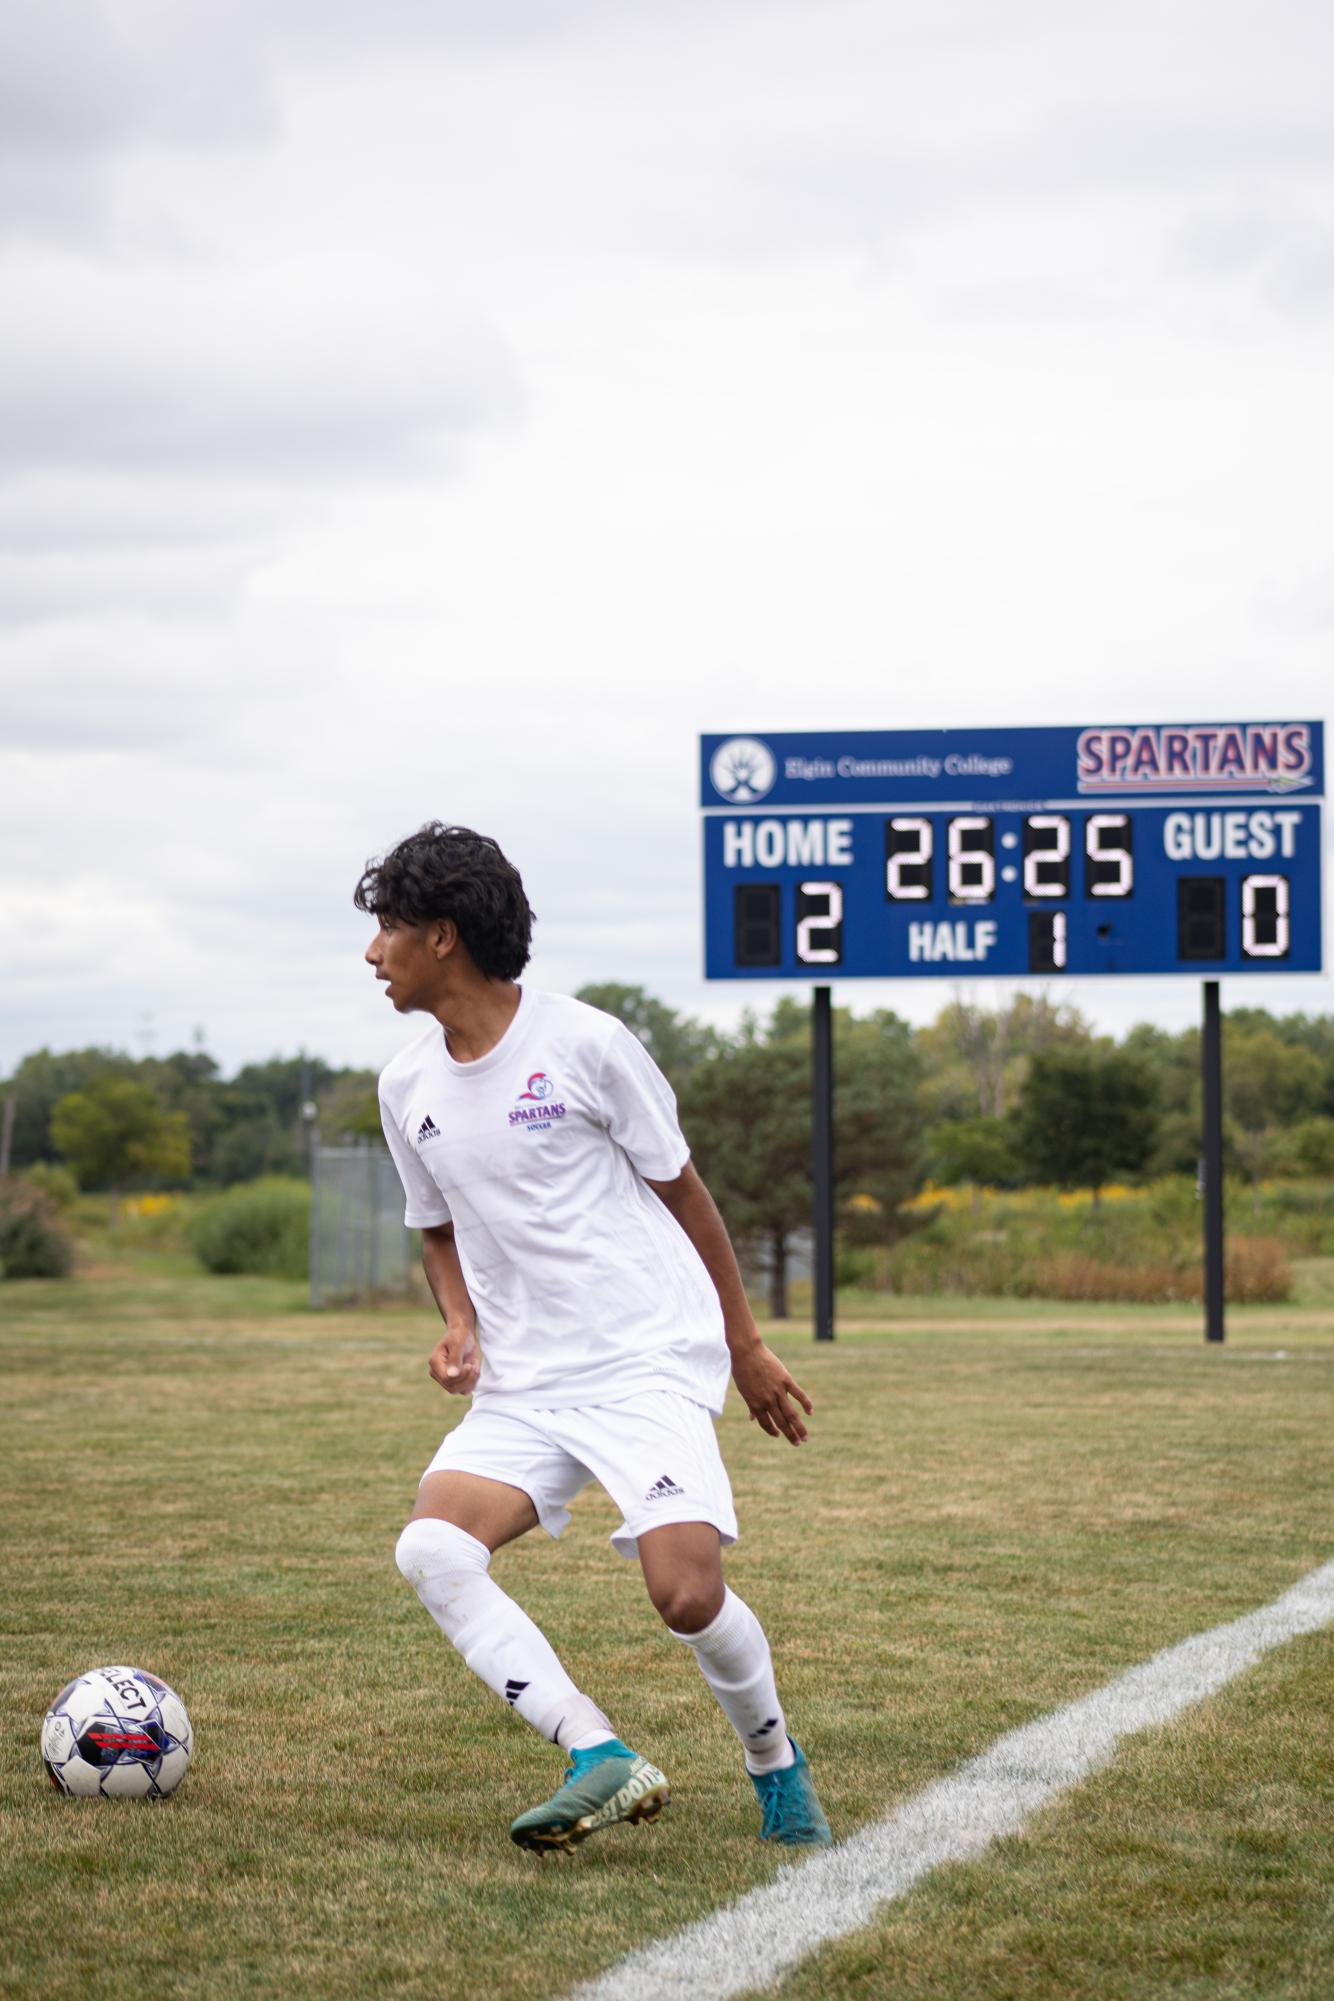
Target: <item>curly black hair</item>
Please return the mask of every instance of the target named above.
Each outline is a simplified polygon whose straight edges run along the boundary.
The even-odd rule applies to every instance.
[[[355,907],[369,914],[414,923],[450,918],[478,970],[492,980],[516,980],[529,959],[534,918],[519,875],[493,839],[468,829],[430,821],[378,860],[369,860],[354,893]]]

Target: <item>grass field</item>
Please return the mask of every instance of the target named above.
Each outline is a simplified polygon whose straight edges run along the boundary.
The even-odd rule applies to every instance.
[[[634,1570],[609,1550],[610,1504],[590,1493],[560,1545],[535,1537],[496,1558],[496,1576],[527,1605],[623,1734],[669,1770],[675,1803],[658,1827],[599,1837],[566,1862],[536,1860],[507,1841],[507,1821],[558,1782],[560,1765],[459,1663],[393,1569],[392,1546],[421,1466],[458,1410],[426,1380],[430,1320],[414,1310],[308,1315],[294,1285],[191,1277],[166,1256],[152,1266],[1,1288],[7,1715],[0,1771],[3,1992],[35,1996],[549,1996],[774,1873],[784,1862],[754,1841],[755,1808],[733,1744],[687,1653],[658,1630]],[[815,1442],[799,1454],[761,1436],[732,1403],[722,1426],[744,1531],[729,1574],[772,1631],[789,1715],[811,1756],[838,1836],[875,1817],[1005,1731],[1093,1688],[1165,1645],[1265,1602],[1334,1552],[1334,1315],[1327,1267],[1311,1265],[1295,1305],[1234,1310],[1224,1350],[1205,1350],[1196,1310],[898,1299],[821,1351],[796,1329],[772,1337],[816,1399]],[[809,1997],[1325,1996],[1334,1991],[1334,1641],[1323,1635],[1291,1645],[1167,1731],[1134,1741],[1111,1768],[976,1863],[942,1870],[865,1932],[807,1963],[783,1990]],[[41,1774],[36,1735],[48,1700],[73,1672],[114,1658],[154,1668],[182,1690],[197,1728],[196,1761],[179,1795],[158,1807],[61,1800]]]

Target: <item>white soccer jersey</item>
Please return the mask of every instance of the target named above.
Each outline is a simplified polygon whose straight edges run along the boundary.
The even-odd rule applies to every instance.
[[[522,990],[518,1010],[500,1042],[479,1060],[459,1064],[448,1052],[443,1030],[435,1019],[384,1069],[379,1088],[384,1131],[406,1192],[406,1225],[426,1228],[453,1219],[460,1263],[476,1310],[483,1364],[474,1403],[554,1408],[614,1402],[649,1389],[674,1388],[719,1414],[730,1373],[717,1293],[694,1247],[644,1179],[673,1180],[689,1159],[671,1088],[637,1039],[617,1019],[573,999]]]

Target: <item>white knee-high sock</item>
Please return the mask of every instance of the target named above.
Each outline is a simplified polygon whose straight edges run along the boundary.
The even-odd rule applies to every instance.
[[[606,1716],[575,1686],[544,1636],[524,1611],[488,1576],[491,1552],[478,1540],[450,1523],[427,1517],[409,1522],[395,1548],[398,1568],[469,1667],[535,1729],[568,1750],[585,1748],[614,1737]]]
[[[794,1760],[776,1687],[770,1651],[762,1626],[752,1610],[727,1587],[722,1608],[710,1625],[696,1633],[675,1633],[676,1637],[692,1648],[706,1681],[742,1742],[747,1769],[756,1775],[784,1768]]]

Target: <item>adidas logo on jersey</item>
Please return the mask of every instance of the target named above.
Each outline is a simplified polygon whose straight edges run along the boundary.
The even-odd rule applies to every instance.
[[[659,1501],[667,1498],[683,1496],[685,1490],[675,1483],[670,1476],[664,1475],[648,1490],[644,1497],[646,1501]]]
[[[440,1132],[429,1112],[418,1128],[416,1139],[419,1146],[431,1139],[440,1137]]]

